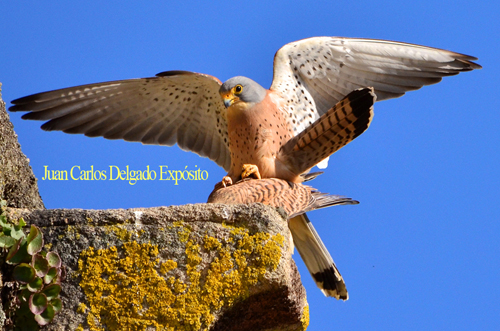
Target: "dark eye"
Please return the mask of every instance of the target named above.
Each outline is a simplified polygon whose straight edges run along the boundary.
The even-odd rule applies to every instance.
[[[234,94],[238,94],[242,93],[243,89],[243,86],[242,85],[238,85],[236,86],[235,86],[234,90]]]

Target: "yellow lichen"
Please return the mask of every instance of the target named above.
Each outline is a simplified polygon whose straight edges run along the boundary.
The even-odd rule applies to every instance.
[[[309,324],[309,317],[310,319],[309,312],[309,307],[310,306],[306,305],[303,310],[302,316],[300,322],[301,320],[301,327],[302,325],[301,331],[305,331],[307,328]]]
[[[216,238],[212,237],[210,237],[206,235],[204,238],[204,248],[207,250],[214,250],[219,249],[221,248],[221,244]]]
[[[83,331],[84,330],[82,325],[81,324],[74,330],[77,331]]]
[[[79,240],[80,238],[80,234],[75,226],[68,225],[66,229],[66,234],[62,234],[58,236],[59,238],[60,239],[68,237],[74,239]]]
[[[183,222],[181,221],[175,221],[177,222],[173,222],[173,227],[175,227],[179,228],[178,232],[179,240],[183,243],[185,243],[188,239],[191,232],[191,228]]]
[[[177,262],[176,262],[172,260],[169,260],[161,264],[160,271],[161,274],[165,274],[174,269],[177,268]]]
[[[104,249],[96,250],[91,247],[82,252],[79,261],[79,271],[82,279],[80,284],[84,291],[90,306],[87,321],[91,330],[146,330],[149,326],[161,330],[196,330],[207,329],[213,323],[214,313],[224,306],[230,306],[240,299],[248,296],[249,287],[262,279],[267,270],[274,270],[280,261],[283,238],[280,234],[273,236],[266,233],[258,233],[251,235],[244,228],[232,231],[228,239],[221,240],[205,235],[201,245],[196,242],[195,238],[190,238],[191,229],[177,221],[174,227],[179,227],[179,239],[185,243],[186,265],[186,278],[182,280],[168,273],[177,267],[177,263],[171,259],[160,263],[158,246],[146,243],[128,242],[119,247],[114,246]],[[201,263],[207,254],[211,257],[209,261],[204,261],[206,272],[202,278]],[[230,242],[238,243],[231,246]]]
[[[110,225],[108,226],[104,226],[102,227],[107,234],[113,233],[116,237],[125,242],[130,241],[131,237],[136,233],[128,231],[123,225]]]
[[[77,309],[78,314],[79,313],[83,313],[81,314],[85,313],[85,312],[87,309],[86,305],[84,303],[80,303]]]

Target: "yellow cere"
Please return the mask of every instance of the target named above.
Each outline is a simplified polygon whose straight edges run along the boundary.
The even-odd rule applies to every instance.
[[[80,284],[86,296],[89,308],[79,310],[88,312],[87,321],[92,331],[103,330],[207,330],[214,321],[214,314],[224,306],[230,306],[249,295],[249,287],[262,280],[267,270],[274,270],[280,261],[284,238],[279,234],[272,236],[262,231],[251,235],[245,228],[231,228],[229,237],[217,238],[207,235],[196,239],[187,223],[175,222],[171,228],[177,228],[179,242],[184,243],[185,259],[185,269],[177,270],[178,262],[172,260],[160,261],[158,246],[150,243],[127,242],[118,247],[113,245],[105,249],[88,248],[81,253],[78,265],[81,280]],[[179,278],[180,270],[185,270],[186,277]],[[202,274],[201,261],[207,271]]]

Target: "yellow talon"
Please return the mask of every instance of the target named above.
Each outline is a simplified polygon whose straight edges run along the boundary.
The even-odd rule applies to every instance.
[[[242,179],[248,178],[252,176],[253,177],[257,179],[261,179],[261,176],[259,170],[257,166],[253,164],[244,164],[242,168],[242,173],[241,175]]]
[[[224,188],[233,184],[232,181],[231,177],[227,176],[224,176],[221,182],[223,187],[224,187]]]
[[[232,178],[228,176],[224,176],[221,181],[216,184],[215,184],[214,188],[214,192],[220,189],[225,188],[232,185],[233,184],[231,179]]]

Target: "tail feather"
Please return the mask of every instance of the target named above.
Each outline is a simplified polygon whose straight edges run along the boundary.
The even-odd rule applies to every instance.
[[[317,285],[325,295],[344,300],[348,300],[348,294],[345,283],[332,258],[312,224],[305,213],[298,216],[294,217],[289,220],[289,227],[291,231],[294,243],[296,248]]]
[[[278,157],[283,163],[288,165],[294,173],[300,174],[306,171],[356,138],[368,128],[373,117],[373,105],[376,99],[373,88],[364,88],[353,91],[349,94],[332,108],[299,134],[290,140],[280,149]]]
[[[325,172],[320,171],[318,172],[308,173],[304,173],[300,175],[302,178],[302,182],[306,182],[314,179],[320,175],[324,173]]]
[[[350,205],[359,204],[359,201],[346,197],[338,195],[332,195],[327,193],[323,193],[318,191],[313,191],[311,195],[311,202],[307,209],[305,212],[309,211],[328,207],[338,205]]]

